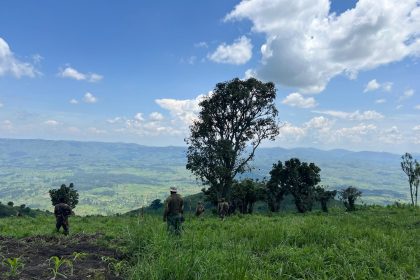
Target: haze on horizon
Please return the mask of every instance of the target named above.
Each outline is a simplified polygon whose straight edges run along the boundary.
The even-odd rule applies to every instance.
[[[0,5],[0,138],[31,138],[115,142],[129,142],[152,146],[182,146],[190,124],[199,110],[198,102],[213,89],[216,83],[232,79],[253,77],[276,83],[281,135],[273,142],[265,143],[265,147],[314,147],[326,150],[340,148],[358,151],[362,150],[385,151],[395,153],[420,152],[420,63],[420,6],[418,0],[396,1],[391,0],[327,1],[246,0],[210,1],[145,1],[105,2],[97,0],[87,2],[80,0],[64,3],[53,1],[33,2],[5,0]]]

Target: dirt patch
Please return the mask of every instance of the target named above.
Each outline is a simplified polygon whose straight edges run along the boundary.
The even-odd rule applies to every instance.
[[[0,279],[23,279],[27,280],[38,279],[44,280],[53,278],[54,261],[49,259],[55,256],[68,261],[61,266],[58,272],[64,275],[65,277],[58,275],[56,279],[107,279],[111,280],[124,279],[118,275],[124,270],[126,263],[121,259],[121,255],[117,251],[97,245],[97,241],[102,235],[98,235],[75,234],[67,237],[59,235],[49,236],[35,236],[18,239],[0,236],[0,259],[10,261],[14,258],[20,258],[19,262],[24,266],[18,265],[18,276],[10,276],[11,266],[3,262],[0,265]]]

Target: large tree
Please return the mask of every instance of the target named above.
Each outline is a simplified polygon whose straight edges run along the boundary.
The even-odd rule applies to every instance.
[[[238,209],[240,213],[245,214],[249,213],[250,214],[252,213],[255,202],[263,198],[263,184],[255,181],[251,179],[247,179],[237,182],[235,181],[232,187],[231,202],[234,209]]]
[[[201,110],[198,117],[190,127],[190,136],[185,140],[188,146],[186,167],[201,180],[203,184],[208,185],[209,189],[203,189],[204,193],[208,195],[209,200],[215,203],[222,197],[229,199],[231,187],[235,176],[250,169],[249,163],[253,158],[256,150],[264,139],[274,140],[279,132],[277,118],[278,112],[274,103],[276,92],[274,84],[270,82],[264,83],[253,78],[242,80],[237,78],[230,81],[218,83],[212,93],[199,103]]]
[[[354,211],[356,210],[355,206],[355,202],[362,194],[362,192],[355,187],[350,186],[345,189],[341,190],[339,193],[340,198],[343,202],[345,206],[347,211]]]
[[[420,168],[419,164],[417,160],[413,160],[412,154],[406,153],[400,158],[402,159],[401,166],[402,169],[406,175],[407,175],[409,184],[410,192],[411,202],[413,206],[417,205],[418,190],[420,174]]]

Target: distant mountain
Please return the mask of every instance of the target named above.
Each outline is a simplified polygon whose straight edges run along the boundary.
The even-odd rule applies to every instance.
[[[169,185],[177,185],[184,194],[198,193],[203,186],[185,169],[185,147],[151,147],[134,144],[66,141],[32,140],[0,139],[0,201],[13,201],[17,204],[26,204],[32,208],[51,209],[48,190],[73,182],[80,193],[80,202],[75,211],[81,213],[97,213],[106,214],[118,212],[122,213],[146,205],[153,199],[166,197]],[[354,152],[340,149],[327,151],[310,148],[285,149],[281,148],[262,148],[257,151],[253,164],[254,168],[250,173],[241,176],[262,179],[268,175],[273,163],[296,157],[302,160],[316,163],[321,169],[322,184],[327,185],[334,189],[351,185],[361,188],[364,194],[364,201],[370,203],[392,203],[396,200],[407,201],[408,185],[400,166],[400,155],[376,152]],[[414,156],[420,159],[420,155]]]

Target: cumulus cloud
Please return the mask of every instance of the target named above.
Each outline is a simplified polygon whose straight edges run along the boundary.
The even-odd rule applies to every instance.
[[[168,110],[172,116],[180,120],[186,125],[190,125],[197,116],[200,110],[199,104],[201,100],[206,96],[204,95],[200,95],[193,99],[187,99],[183,100],[173,99],[156,99],[155,101],[158,105],[164,109]]]
[[[83,98],[83,101],[86,103],[95,103],[97,102],[97,98],[92,94],[90,92],[86,92]]]
[[[59,122],[55,120],[48,120],[43,123],[46,125],[51,126],[55,126],[59,125]]]
[[[239,65],[244,64],[250,60],[252,56],[252,47],[251,40],[245,36],[243,36],[238,39],[232,44],[228,46],[225,42],[217,47],[216,51],[208,55],[208,58],[213,61],[219,63],[223,63]]]
[[[194,47],[201,48],[208,48],[208,44],[206,42],[203,41],[201,42],[196,43],[195,42]]]
[[[318,105],[313,97],[304,98],[300,93],[290,93],[282,102],[282,104],[285,104],[293,107],[306,108],[312,108]]]
[[[358,109],[354,112],[348,112],[329,110],[325,110],[327,111],[312,111],[315,113],[323,114],[342,119],[359,121],[374,120],[378,120],[383,118],[385,117],[381,114],[373,110],[370,110],[362,112],[361,113]]]
[[[37,76],[39,73],[32,64],[18,60],[13,53],[7,43],[4,39],[0,37],[0,76],[9,75],[19,78],[24,76],[33,77]]]
[[[75,69],[71,67],[67,67],[59,71],[58,75],[63,78],[68,78],[78,80],[84,80],[90,82],[97,82],[103,79],[103,76],[95,73],[82,73]]]
[[[374,101],[376,102],[374,103],[378,104],[382,104],[386,102],[386,99],[378,99]]]
[[[252,22],[252,31],[265,34],[266,40],[261,47],[262,59],[257,71],[259,77],[288,86],[300,88],[304,92],[321,92],[333,77],[341,74],[345,74],[354,79],[358,72],[371,69],[412,56],[418,56],[420,52],[420,8],[417,0],[396,1],[392,0],[359,0],[354,8],[350,9],[339,15],[330,12],[330,1],[326,0],[313,1],[299,0],[292,1],[284,0],[243,0],[226,16],[225,20],[229,21],[248,19]]]
[[[417,105],[414,107],[415,109],[420,110],[420,104],[418,105]]]
[[[310,120],[304,124],[304,127],[307,129],[315,129],[319,130],[323,132],[329,131],[332,127],[334,123],[334,122],[323,116],[318,116],[320,117],[315,117]]]
[[[305,129],[297,126],[293,126],[291,123],[287,122],[285,122],[280,128],[279,130],[280,132],[277,138],[283,140],[296,140],[296,141],[300,139],[306,135],[306,133]]]
[[[350,140],[354,142],[361,142],[366,139],[364,138],[369,134],[375,131],[377,128],[375,125],[371,124],[367,124],[361,123],[361,124],[351,127],[347,127],[339,129],[335,132],[335,136],[339,138],[345,138]]]
[[[75,104],[74,105],[79,103],[78,100],[74,99],[72,99],[68,102],[71,104]]]
[[[364,92],[367,92],[377,90],[381,88],[384,91],[390,92],[392,89],[393,83],[391,82],[378,83],[375,78],[374,80],[369,81],[364,90]]]
[[[162,121],[164,120],[164,116],[161,113],[157,112],[153,112],[149,115],[149,119],[152,121]]]
[[[415,126],[411,129],[415,131],[420,131],[420,125],[416,125],[418,126]]]
[[[391,128],[383,130],[380,135],[379,139],[384,143],[389,144],[398,144],[402,142],[403,140],[403,136],[397,126],[392,126]]]
[[[364,92],[366,92],[376,90],[380,88],[380,84],[376,81],[376,79],[369,81],[364,90]]]

